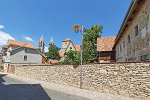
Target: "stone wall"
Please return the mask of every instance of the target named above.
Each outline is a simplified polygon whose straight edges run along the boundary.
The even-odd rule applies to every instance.
[[[10,73],[15,74],[15,66],[11,65],[10,72]]]
[[[111,63],[106,63],[88,64],[84,64],[83,67],[82,71],[83,79],[83,88],[88,89],[90,89],[100,91],[114,94],[118,94],[137,98],[143,98],[149,100],[150,100],[150,61],[145,61],[147,62],[131,62]],[[68,85],[78,87],[80,87],[80,65],[57,65],[43,66],[39,66],[35,65],[37,66],[16,66],[15,73],[17,75],[21,76],[40,80],[45,81],[52,82],[60,84]]]

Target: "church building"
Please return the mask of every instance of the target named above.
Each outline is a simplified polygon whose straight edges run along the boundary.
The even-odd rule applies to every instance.
[[[70,38],[69,37],[63,41],[62,42],[62,52],[58,54],[61,54],[61,60],[62,62],[65,58],[64,53],[70,50],[77,50],[79,53],[81,50],[81,49],[80,45],[76,45],[72,42]]]
[[[44,54],[45,42],[44,43],[43,33],[39,41],[38,45],[38,49],[40,49],[40,51]]]

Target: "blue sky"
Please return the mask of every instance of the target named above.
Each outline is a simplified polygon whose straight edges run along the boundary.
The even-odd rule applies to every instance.
[[[62,41],[69,37],[73,42],[77,45],[81,44],[81,34],[79,33],[75,33],[71,28],[73,25],[78,24],[83,25],[85,29],[86,28],[88,29],[93,25],[95,26],[96,24],[101,25],[103,25],[104,29],[103,30],[102,37],[113,36],[115,36],[118,32],[131,2],[131,0],[1,0],[0,3],[0,48],[2,48],[2,45],[6,44],[8,39],[14,39],[18,41],[25,42],[29,42],[36,47],[38,47],[38,41],[39,41],[42,34],[43,34],[44,39],[45,43],[45,47],[49,47],[48,46],[52,36],[53,38],[54,44],[59,47],[62,48]]]

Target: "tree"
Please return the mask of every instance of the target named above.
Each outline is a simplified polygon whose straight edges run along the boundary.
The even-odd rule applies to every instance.
[[[38,51],[41,52],[41,50],[42,49],[38,48]]]
[[[86,34],[83,34],[83,62],[86,63],[91,63],[99,61],[98,60],[98,54],[96,49],[97,47],[97,38],[102,36],[101,35],[100,33],[102,33],[103,26],[102,25],[98,26],[99,25],[94,26],[92,25],[90,29],[85,29],[84,27],[84,32],[86,32]]]
[[[76,64],[80,63],[81,59],[80,60],[81,55],[80,57],[80,52],[78,52],[75,50],[69,50],[69,51],[64,53],[65,57],[65,60],[58,63],[61,64]]]
[[[58,52],[60,49],[60,48],[55,45],[52,46],[51,47],[50,45],[49,50],[46,54],[47,58],[46,56],[46,61],[48,61],[48,59],[59,60],[60,60],[61,57],[60,56]]]

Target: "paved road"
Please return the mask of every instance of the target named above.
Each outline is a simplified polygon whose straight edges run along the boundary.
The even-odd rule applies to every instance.
[[[0,100],[92,100],[90,99],[84,98],[79,96],[68,94],[66,93],[53,90],[52,89],[44,88],[39,84],[31,84],[21,81],[14,79],[10,77],[5,74],[0,73]]]

